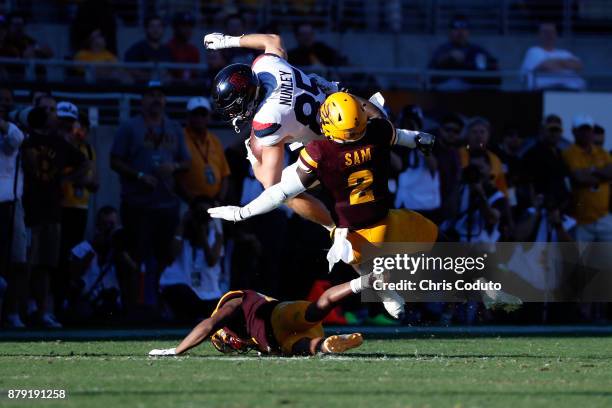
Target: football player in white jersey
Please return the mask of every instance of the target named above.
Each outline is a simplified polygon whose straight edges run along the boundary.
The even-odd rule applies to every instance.
[[[233,124],[238,133],[242,124],[251,122],[251,136],[246,142],[248,154],[256,178],[267,188],[279,182],[284,164],[285,144],[297,143],[304,145],[314,139],[321,138],[317,115],[320,106],[328,94],[337,91],[337,85],[314,75],[307,75],[287,62],[287,55],[282,43],[280,36],[271,34],[249,34],[238,37],[230,36],[219,33],[214,33],[204,36],[204,44],[207,49],[215,50],[236,47],[252,48],[265,51],[250,66],[243,64],[232,64],[220,71],[213,82],[212,97],[216,111]],[[308,194],[304,193],[290,200],[286,204],[304,218],[318,223],[329,229],[333,228],[334,224],[329,212],[321,202]]]
[[[304,145],[313,140],[325,138],[320,134],[320,126],[317,116],[320,107],[327,95],[338,91],[337,84],[331,83],[318,76],[307,75],[287,62],[286,55],[280,36],[269,34],[250,34],[237,37],[214,33],[204,36],[204,44],[207,49],[215,50],[236,47],[244,47],[264,50],[264,54],[258,57],[250,67],[244,64],[232,64],[221,70],[215,78],[212,91],[212,98],[217,112],[226,120],[231,121],[238,133],[241,124],[251,122],[251,136],[245,143],[255,176],[267,189],[280,182],[284,164],[284,144],[297,143]],[[328,210],[321,202],[305,192],[289,198],[283,202],[301,216],[333,231],[335,224]],[[384,305],[392,317],[399,318],[403,312],[403,299],[394,292],[391,297],[384,296]],[[361,104],[366,104],[363,99],[353,95]],[[378,110],[374,108],[367,111],[378,115]]]

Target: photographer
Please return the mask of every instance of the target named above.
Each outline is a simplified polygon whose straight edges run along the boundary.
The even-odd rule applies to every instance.
[[[20,165],[19,149],[24,140],[24,135],[14,123],[9,122],[9,113],[12,107],[12,92],[5,88],[1,94],[6,95],[0,104],[0,247],[0,286],[4,289],[0,301],[0,311],[6,293],[6,318],[5,325],[12,328],[21,328],[25,327],[19,314],[19,300],[25,296],[18,296],[25,288],[27,278],[25,265],[26,259],[26,237],[23,208],[21,200],[23,191],[23,175]]]
[[[174,260],[170,266],[165,269],[161,276],[160,283],[162,294],[177,319],[183,321],[190,321],[209,315],[213,310],[217,302],[226,289],[221,287],[226,285],[229,279],[223,272],[221,260],[224,254],[223,237],[221,222],[217,219],[211,219],[207,212],[212,203],[206,199],[196,199],[191,205],[177,229],[173,245],[173,254]]]
[[[136,288],[134,283],[138,272],[138,265],[134,263],[126,252],[123,231],[120,226],[118,212],[114,207],[104,206],[98,212],[96,218],[96,231],[92,241],[84,241],[72,248],[68,268],[70,274],[69,287],[69,314],[73,319],[82,320],[92,317],[109,317],[118,312],[125,303],[129,303],[135,296]]]
[[[469,165],[464,168],[460,190],[460,201],[458,215],[454,220],[445,222],[442,227],[450,237],[462,242],[472,242],[493,243],[499,241],[502,235],[503,216],[507,211],[507,201],[503,193],[497,189],[492,181],[490,167],[485,156],[472,156]]]
[[[563,208],[566,204],[559,192],[550,191],[547,195],[538,194],[533,201],[533,205],[527,209],[525,218],[517,225],[515,237],[520,242],[572,242],[573,240],[569,232],[576,226],[576,220],[563,213]]]
[[[49,284],[51,279],[56,279],[60,252],[62,182],[69,180],[82,184],[87,183],[88,162],[81,152],[59,136],[56,129],[57,119],[54,111],[48,111],[43,105],[32,109],[28,116],[28,122],[30,130],[29,138],[24,142],[22,147],[24,178],[24,206],[27,226],[31,229],[30,261],[32,266],[32,281],[36,284],[34,294],[38,310],[37,320],[44,327],[55,328],[62,327],[50,310]]]

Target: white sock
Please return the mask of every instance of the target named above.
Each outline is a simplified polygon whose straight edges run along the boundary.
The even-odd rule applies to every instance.
[[[350,285],[352,292],[356,294],[360,293],[363,289],[362,279],[361,276],[350,281]]]

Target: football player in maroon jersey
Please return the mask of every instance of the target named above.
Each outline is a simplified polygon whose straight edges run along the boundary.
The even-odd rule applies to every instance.
[[[264,354],[301,355],[313,355],[319,352],[326,353],[340,353],[360,346],[363,341],[362,334],[356,333],[325,337],[321,322],[328,313],[344,299],[372,286],[373,274],[369,274],[348,282],[328,288],[316,302],[300,301],[282,302],[251,290],[230,291],[222,297],[212,315],[198,324],[176,348],[164,349],[156,349],[149,352],[149,356],[161,356],[180,355],[200,344],[209,337],[214,347],[222,353],[245,352],[255,349]]]
[[[395,128],[381,113],[377,116],[371,112],[377,109],[374,105],[343,92],[337,92],[327,97],[320,109],[321,131],[328,140],[316,140],[309,143],[300,153],[298,161],[284,170],[280,182],[268,188],[258,197],[244,207],[229,206],[213,208],[208,210],[212,217],[233,221],[240,221],[272,210],[288,199],[320,183],[334,198],[335,203],[331,211],[336,228],[334,232],[334,244],[327,255],[330,267],[339,260],[354,265],[356,270],[363,275],[371,271],[369,263],[374,257],[383,255],[377,250],[384,242],[413,242],[426,244],[421,250],[429,250],[438,237],[438,228],[434,223],[416,212],[406,209],[391,209],[392,203],[388,189],[390,150],[393,145],[398,144],[420,149],[426,153],[432,148],[434,140],[431,134]],[[403,300],[395,291],[377,291],[389,313],[398,319],[403,313]]]

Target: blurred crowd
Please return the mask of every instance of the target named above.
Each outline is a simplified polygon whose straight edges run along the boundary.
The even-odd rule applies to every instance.
[[[278,298],[315,298],[332,284],[352,278],[354,271],[342,264],[329,276],[324,252],[330,247],[328,232],[282,208],[239,224],[226,224],[209,218],[206,209],[219,205],[245,205],[263,191],[249,164],[241,137],[225,148],[209,127],[212,106],[204,96],[192,97],[185,106],[186,120],[179,124],[166,110],[168,85],[201,81],[206,90],[218,71],[231,62],[251,62],[256,56],[253,50],[230,49],[205,53],[206,70],[173,68],[154,78],[145,70],[124,71],[111,64],[118,61],[200,64],[200,48],[193,43],[194,15],[178,12],[171,20],[172,38],[164,42],[167,21],[153,14],[144,19],[143,38],[127,48],[124,56],[117,56],[115,19],[106,2],[83,2],[91,7],[79,8],[70,33],[75,61],[101,63],[95,67],[96,84],[111,81],[142,84],[141,112],[118,126],[110,153],[99,156],[89,139],[90,127],[89,114],[72,101],[59,99],[51,92],[32,91],[28,106],[15,107],[12,87],[0,90],[0,324],[10,328],[110,323],[190,322],[210,314],[220,296],[229,289],[250,288]],[[394,173],[389,185],[396,207],[417,210],[435,221],[450,241],[493,244],[497,242],[612,242],[612,217],[610,213],[610,188],[612,160],[604,147],[606,132],[588,113],[577,109],[570,124],[553,114],[543,118],[537,134],[522,134],[517,125],[496,130],[485,117],[468,117],[459,112],[423,112],[419,106],[409,105],[388,114],[397,127],[430,132],[437,136],[435,149],[430,157],[403,147],[394,148],[390,165]],[[583,62],[568,50],[556,48],[556,24],[542,23],[539,29],[539,42],[526,52],[521,68],[529,88],[583,90],[586,84],[579,74]],[[493,72],[500,69],[494,54],[469,40],[469,19],[459,14],[450,21],[448,41],[435,50],[428,65],[430,69]],[[304,21],[294,27],[296,46],[288,51],[289,62],[299,66],[337,67],[351,64],[343,54],[316,38],[313,24]],[[26,19],[20,14],[0,16],[0,58],[55,58],[50,47],[33,39],[26,31]],[[499,320],[476,304],[454,305],[432,304],[410,305],[406,323],[472,323]],[[394,324],[377,305],[362,306],[358,301],[332,313],[327,322],[341,324]],[[108,162],[121,181],[120,206],[99,205],[93,215],[92,197],[105,182],[98,177],[98,161]],[[499,86],[500,80],[495,76],[433,78],[438,90],[468,90],[478,85]],[[224,33],[234,35],[255,31],[248,13],[229,13],[222,15]],[[608,317],[600,304],[562,310],[567,319],[592,321]],[[541,304],[522,316],[523,321],[547,320]],[[23,66],[1,65],[0,76],[23,75]],[[83,66],[74,66],[74,76],[88,75]],[[571,129],[573,140],[563,139],[564,128]],[[277,32],[277,27],[258,28],[260,32]],[[288,163],[296,158],[296,152],[287,152]],[[365,83],[372,78],[351,74]]]
[[[67,74],[72,81],[84,80],[101,84],[143,84],[153,77],[168,83],[209,85],[218,71],[228,64],[253,61],[255,51],[237,48],[201,53],[198,39],[193,39],[196,17],[190,12],[178,12],[169,19],[150,13],[144,20],[140,39],[129,46],[122,56],[117,54],[117,28],[114,8],[107,3],[93,4],[86,2],[79,9],[71,28],[72,55],[56,56],[48,44],[40,43],[27,33],[25,16],[17,13],[0,17],[0,57],[27,60],[33,58],[39,59],[62,58],[81,63],[69,68]],[[470,21],[465,15],[458,14],[451,17],[447,41],[434,49],[426,68],[441,72],[431,78],[431,88],[442,91],[459,91],[473,89],[496,89],[502,84],[502,77],[495,73],[502,68],[494,54],[470,40]],[[558,22],[544,20],[539,24],[537,44],[526,50],[522,63],[516,60],[525,89],[534,90],[547,89],[584,90],[587,84],[580,75],[583,65],[581,59],[570,51],[557,46]],[[335,68],[352,65],[349,59],[339,50],[317,39],[314,25],[307,19],[292,26],[296,46],[288,51],[289,62],[297,66],[307,66],[311,69],[324,70],[335,79],[355,85],[361,89],[373,88],[378,85],[375,75],[354,73],[338,73]],[[218,12],[214,26],[226,34],[237,36],[251,32],[279,33],[279,28],[273,25],[257,28],[251,14],[243,9],[237,9],[232,12]],[[0,69],[0,79],[24,79],[25,70],[23,65],[8,64]],[[141,64],[152,63],[167,63],[182,64],[180,68],[154,68],[138,65],[127,68],[114,65],[118,62]],[[37,65],[35,70],[36,78],[45,79],[45,66]],[[454,76],[454,71],[469,72],[469,76]],[[170,39],[166,41],[166,31],[169,24],[172,31]],[[184,64],[193,64],[193,69],[185,68]]]
[[[50,93],[32,92],[30,106],[15,110],[12,89],[0,89],[0,215],[1,219],[0,288],[3,326],[17,328],[27,326],[60,327],[64,324],[90,324],[94,322],[118,322],[191,321],[210,313],[219,297],[228,289],[249,287],[279,298],[314,298],[330,284],[350,278],[353,272],[344,265],[328,277],[324,254],[330,243],[326,231],[282,208],[239,224],[225,224],[209,218],[206,209],[222,204],[245,205],[263,190],[254,177],[240,136],[226,149],[210,129],[211,105],[205,97],[192,97],[186,105],[187,119],[181,125],[166,113],[166,88],[158,81],[150,81],[143,89],[140,113],[118,126],[109,156],[99,158],[88,138],[90,127],[87,114],[70,101],[59,100]],[[428,116],[418,106],[408,105],[399,112],[388,112],[397,127],[427,131],[438,136],[434,152],[429,156],[399,146],[393,149],[391,164],[393,177],[389,184],[395,207],[417,210],[436,222],[450,241],[492,244],[498,242],[612,242],[612,217],[609,212],[612,159],[604,148],[605,130],[587,114],[577,112],[571,123],[563,123],[558,115],[544,117],[537,135],[523,135],[513,126],[495,130],[485,117],[467,117],[454,111]],[[456,310],[444,305],[414,305],[411,321],[472,322],[494,318],[482,313],[478,305]],[[103,206],[90,215],[91,198],[105,181],[98,178],[96,161],[108,159],[121,184],[120,207]],[[329,322],[392,324],[375,305],[365,309],[357,304],[331,314]],[[605,311],[580,310],[583,319],[605,318]],[[573,141],[561,137],[565,126],[572,128]],[[295,158],[295,152],[288,152],[288,162]]]

